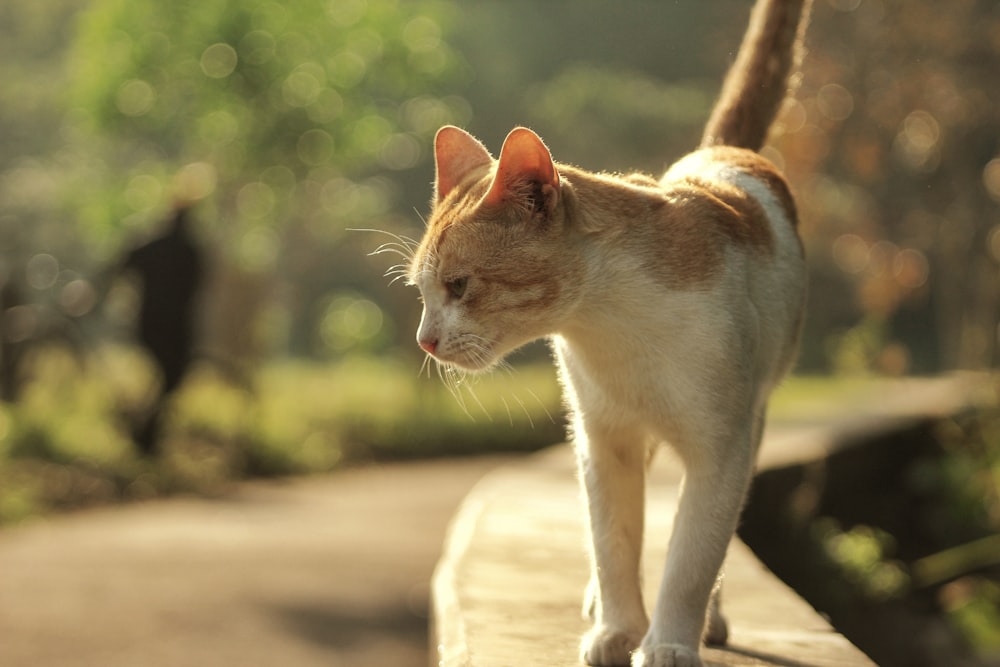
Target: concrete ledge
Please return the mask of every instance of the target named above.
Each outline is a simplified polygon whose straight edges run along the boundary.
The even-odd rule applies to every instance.
[[[454,521],[433,581],[431,662],[446,667],[503,667],[544,665],[556,667],[580,665],[577,646],[588,625],[581,615],[582,596],[588,577],[583,514],[569,446],[561,445],[489,474],[466,498]],[[702,648],[705,665],[833,666],[874,664],[792,591],[767,570],[740,541],[733,540],[727,558],[723,609],[730,622],[730,644],[725,648]],[[660,580],[671,522],[675,511],[680,478],[679,467],[666,460],[653,469],[649,485],[644,563],[645,599],[653,600]]]

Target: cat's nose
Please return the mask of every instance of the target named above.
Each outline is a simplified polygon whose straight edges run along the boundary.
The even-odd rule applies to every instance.
[[[438,343],[438,339],[418,339],[418,343],[421,348],[427,353],[432,355],[435,353]]]

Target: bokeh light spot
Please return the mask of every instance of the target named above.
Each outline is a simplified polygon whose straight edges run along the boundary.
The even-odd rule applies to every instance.
[[[994,158],[984,167],[983,174],[983,183],[988,193],[995,201],[1000,202],[1000,158]]]
[[[352,293],[342,293],[333,297],[325,309],[319,325],[319,334],[324,346],[336,352],[344,352],[371,341],[382,330],[384,319],[382,311],[373,301]]]
[[[45,253],[41,253],[35,255],[29,259],[26,268],[26,279],[28,283],[32,288],[40,290],[48,289],[54,285],[58,277],[60,268],[58,260],[53,255]]]
[[[269,32],[262,30],[254,30],[246,34],[239,43],[239,55],[247,63],[253,65],[261,65],[266,63],[274,58],[276,50],[276,44],[274,38]]]
[[[848,118],[853,111],[854,103],[852,94],[840,84],[830,83],[823,86],[817,93],[817,105],[821,113],[827,118],[834,121],[842,121]]]
[[[275,202],[275,196],[272,188],[263,182],[258,181],[245,184],[237,193],[237,207],[242,215],[252,219],[260,219],[268,217],[272,212]]]
[[[122,84],[118,90],[116,97],[116,105],[120,112],[128,116],[135,117],[141,116],[149,112],[154,106],[156,99],[155,89],[147,82],[139,79],[133,79]]]
[[[297,143],[297,151],[300,161],[309,166],[319,166],[329,161],[334,153],[334,141],[332,136],[326,131],[314,128],[303,133]]]
[[[383,144],[379,152],[379,158],[382,165],[389,169],[396,170],[403,170],[412,168],[419,162],[421,155],[421,147],[419,142],[411,135],[403,133],[397,133],[388,137]]]
[[[929,274],[929,266],[926,256],[920,251],[913,249],[901,249],[893,259],[893,274],[897,282],[903,287],[909,289],[915,289],[925,284]]]
[[[834,241],[832,248],[833,259],[839,268],[846,273],[855,275],[864,271],[868,265],[870,257],[870,249],[868,243],[859,236],[852,234],[843,234]]]
[[[206,198],[215,191],[217,182],[217,174],[215,169],[211,164],[204,162],[193,162],[182,167],[175,177],[174,182],[175,195],[178,199],[191,202]]]
[[[238,56],[236,50],[228,44],[220,42],[209,46],[202,54],[200,64],[205,75],[211,78],[220,79],[227,77],[235,70],[238,60]]]

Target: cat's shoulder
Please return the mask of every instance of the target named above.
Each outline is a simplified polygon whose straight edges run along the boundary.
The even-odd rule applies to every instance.
[[[756,152],[741,148],[725,146],[716,146],[697,150],[687,155],[672,165],[660,181],[661,186],[669,192],[694,186],[705,189],[712,196],[726,195],[731,198],[735,189],[769,210],[771,218],[781,218],[793,227],[797,225],[797,213],[793,196],[786,180],[776,165]]]
[[[785,180],[776,166],[753,151],[728,147],[712,147],[689,154],[673,165],[659,182],[668,204],[663,210],[658,224],[650,230],[655,236],[650,246],[668,260],[665,265],[673,284],[697,282],[720,272],[728,248],[759,257],[773,257],[776,252],[784,253],[797,246],[795,205]]]

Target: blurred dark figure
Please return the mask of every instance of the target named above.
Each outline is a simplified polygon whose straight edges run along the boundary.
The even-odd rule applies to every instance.
[[[171,395],[179,386],[193,359],[196,299],[202,283],[203,263],[201,252],[192,237],[190,226],[190,209],[184,205],[175,209],[164,233],[132,250],[123,261],[122,270],[134,272],[141,281],[141,290],[138,334],[140,343],[148,350],[160,372],[161,383],[149,411],[139,424],[134,434],[135,442],[145,456],[155,455],[160,433],[163,408]]]
[[[0,287],[0,401],[9,402],[15,402],[19,396],[20,386],[19,369],[24,350],[23,336],[17,331],[15,312],[24,302],[21,288],[11,279],[6,279]]]

